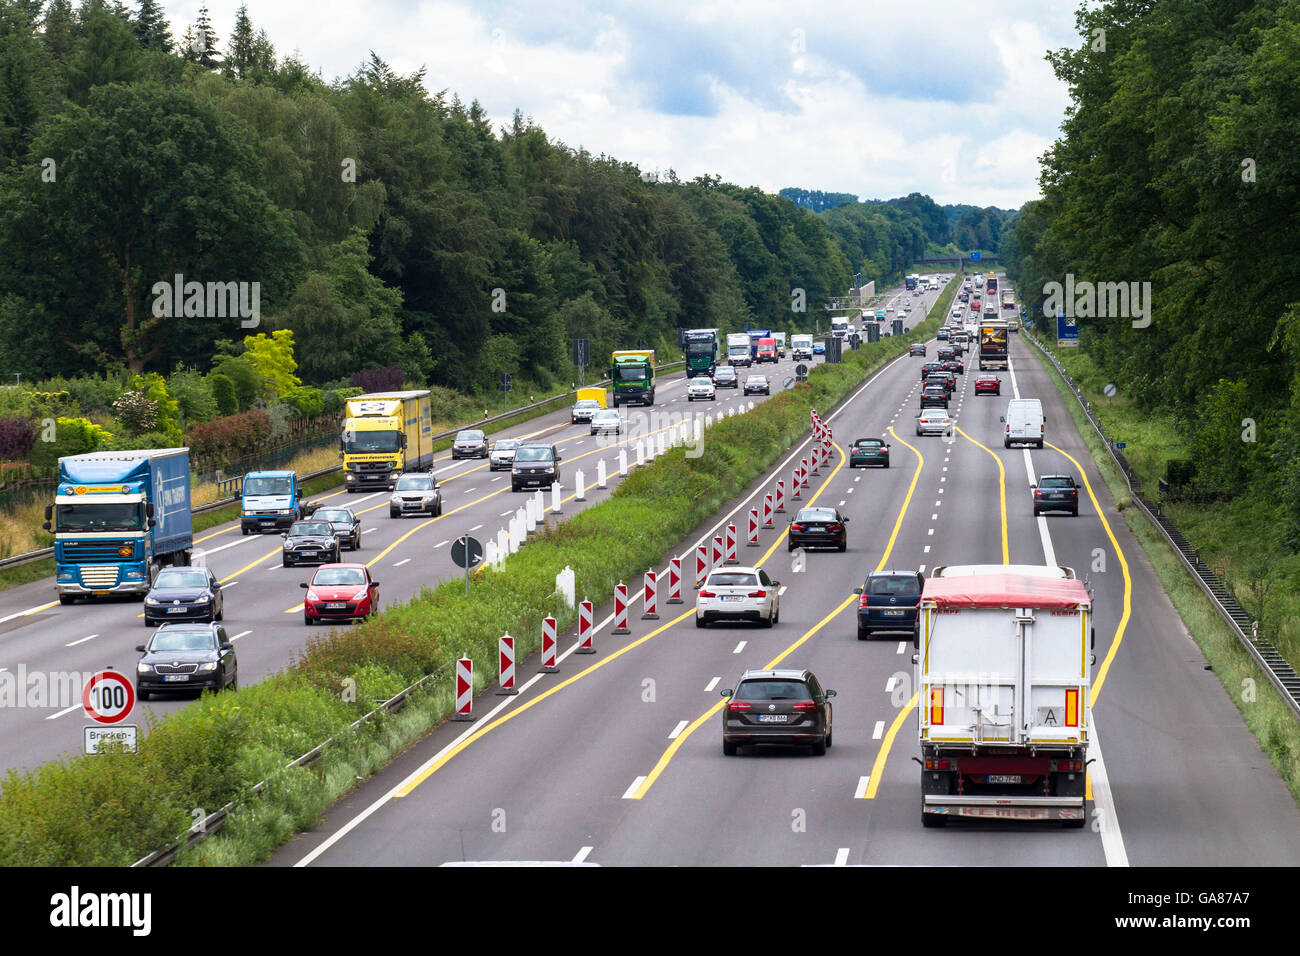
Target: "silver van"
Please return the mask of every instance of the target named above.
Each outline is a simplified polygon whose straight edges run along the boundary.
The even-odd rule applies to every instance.
[[[1010,448],[1013,443],[1031,444],[1041,449],[1044,443],[1045,421],[1040,400],[1036,399],[1013,399],[1008,402],[1006,414],[999,420],[1005,425],[1004,440],[1004,447]]]

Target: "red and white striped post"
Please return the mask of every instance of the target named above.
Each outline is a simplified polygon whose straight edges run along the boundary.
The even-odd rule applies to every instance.
[[[792,474],[792,500],[801,500],[801,495],[800,490],[801,486],[800,479],[800,469],[797,464],[793,469]]]
[[[820,444],[814,444],[811,449],[811,475],[820,475],[820,466],[823,449]]]
[[[757,507],[749,509],[747,547],[758,547],[759,514]]]
[[[507,633],[499,639],[499,665],[500,685],[501,689],[497,692],[497,696],[512,696],[518,694],[515,684],[515,653],[514,638]]]
[[[628,627],[628,608],[627,589],[624,583],[620,582],[615,588],[614,597],[614,627],[611,634],[623,635],[632,633]]]
[[[541,665],[539,669],[539,673],[555,673],[559,671],[556,662],[557,652],[556,629],[556,621],[554,617],[548,616],[542,620],[542,628]]]
[[[809,462],[807,458],[801,458],[799,468],[800,477],[799,479],[801,488],[806,488],[808,484]]]
[[[709,569],[708,562],[708,550],[706,545],[697,546],[696,557],[695,589],[700,588],[707,575]]]
[[[684,603],[681,594],[682,585],[681,568],[681,559],[675,557],[670,559],[669,568],[669,593],[666,600],[666,604],[679,604]]]
[[[646,571],[644,577],[644,592],[643,596],[644,612],[640,617],[644,620],[656,620],[660,617],[657,613],[657,573],[652,569]]]
[[[778,514],[785,513],[785,483],[784,479],[778,479],[776,485],[775,500],[774,498],[775,507],[774,511]]]
[[[575,652],[577,654],[592,654],[596,653],[592,643],[593,621],[593,605],[590,600],[584,599],[579,606],[578,636],[579,640],[579,645]]]
[[[710,565],[710,570],[715,569],[722,566],[724,558],[724,542],[722,536],[714,536],[712,544],[712,551]]]
[[[452,719],[458,721],[470,721],[474,719],[472,714],[473,672],[473,661],[466,657],[456,660],[455,680],[456,712]]]
[[[733,524],[727,524],[726,529],[725,546],[726,552],[725,563],[729,565],[734,565],[739,564],[737,553],[737,527]]]
[[[766,493],[763,498],[762,515],[762,527],[770,530],[773,526],[773,497],[771,493]]]

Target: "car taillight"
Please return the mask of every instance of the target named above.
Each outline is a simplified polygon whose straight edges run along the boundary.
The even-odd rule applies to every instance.
[[[828,526],[828,530],[835,532],[839,532],[843,530],[843,524],[835,523]]]
[[[816,703],[811,701],[805,702],[797,702],[793,704],[793,710],[803,712],[814,711],[816,708]]]
[[[766,590],[758,590],[749,593],[747,597],[754,598],[762,598],[766,597]]]
[[[806,525],[798,523],[794,523],[790,526],[792,531],[799,531],[801,532],[807,530]]]
[[[728,710],[732,712],[742,712],[751,709],[751,703],[740,701],[733,701],[728,704]]]
[[[706,589],[700,591],[698,596],[702,598],[711,598],[716,597],[716,593]]]
[[[866,608],[870,607],[868,595],[864,593],[860,597],[859,608]]]
[[[1042,491],[1038,489],[1034,489],[1034,497],[1039,499],[1042,495]]]

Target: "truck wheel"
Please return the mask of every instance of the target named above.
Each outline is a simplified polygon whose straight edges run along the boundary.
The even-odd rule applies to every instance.
[[[246,537],[249,533],[249,528],[241,526],[241,534]]]
[[[75,599],[72,595],[60,594],[59,597],[59,603],[62,605],[70,605],[74,603]]]
[[[923,828],[940,828],[945,827],[948,821],[946,815],[934,814],[928,814],[923,812],[922,817]]]

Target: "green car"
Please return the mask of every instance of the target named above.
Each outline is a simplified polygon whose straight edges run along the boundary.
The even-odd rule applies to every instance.
[[[885,468],[889,468],[889,452],[890,446],[881,439],[864,438],[856,440],[851,448],[850,461],[850,468],[867,467],[877,465]]]

